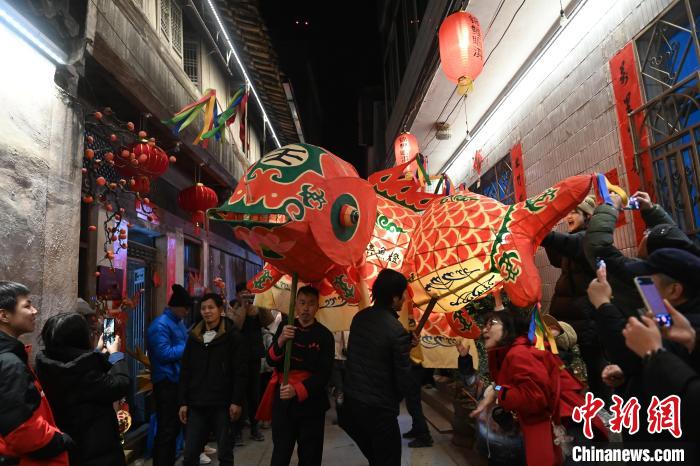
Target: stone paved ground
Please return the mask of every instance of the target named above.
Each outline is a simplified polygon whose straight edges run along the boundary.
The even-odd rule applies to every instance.
[[[403,450],[402,455],[402,466],[464,466],[470,464],[462,452],[450,442],[451,434],[444,435],[432,430],[432,435],[435,442],[432,448],[411,449],[407,447],[408,440],[402,439]],[[327,414],[323,466],[364,466],[368,464],[361,452],[343,430],[331,423],[336,413],[332,410]],[[256,442],[247,439],[248,431],[244,432],[246,445],[235,449],[235,466],[269,466],[272,450],[271,433],[268,429],[262,431],[267,439],[263,442]],[[399,418],[399,423],[403,433],[411,428],[411,419],[402,406],[402,412]],[[135,463],[146,466],[151,466],[151,460]],[[297,465],[296,454],[290,465]],[[213,466],[219,465],[214,456]],[[179,460],[175,465],[179,466],[183,463]]]

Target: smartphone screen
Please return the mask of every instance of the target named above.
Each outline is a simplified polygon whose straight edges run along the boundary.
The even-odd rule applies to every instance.
[[[115,318],[105,318],[103,324],[103,343],[106,345],[111,344],[114,340],[115,336],[115,332],[114,328],[115,324]]]
[[[659,325],[669,327],[672,325],[671,318],[664,304],[663,300],[650,276],[641,276],[639,277],[635,277],[635,284],[644,302],[646,309],[652,312]]]

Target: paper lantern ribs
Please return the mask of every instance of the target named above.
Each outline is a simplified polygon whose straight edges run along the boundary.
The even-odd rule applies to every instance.
[[[537,196],[513,205],[505,205],[491,198],[468,192],[448,196],[431,204],[421,218],[413,236],[406,259],[404,271],[408,274],[414,303],[424,311],[433,300],[435,312],[456,312],[469,302],[478,299],[494,289],[503,286],[513,304],[520,307],[532,306],[541,300],[541,286],[539,274],[534,262],[534,252],[544,237],[560,219],[579,204],[589,192],[593,183],[594,175],[581,175],[565,179]]]
[[[359,302],[359,292],[348,271],[348,267],[357,267],[363,263],[365,250],[375,223],[377,200],[370,184],[360,178],[353,166],[322,148],[307,144],[291,144],[270,152],[253,165],[241,179],[232,196],[221,207],[208,210],[208,218],[230,223],[237,238],[247,243],[268,265],[255,279],[260,285],[256,291],[268,289],[284,274],[296,274],[300,282],[319,283],[326,278],[347,301]]]

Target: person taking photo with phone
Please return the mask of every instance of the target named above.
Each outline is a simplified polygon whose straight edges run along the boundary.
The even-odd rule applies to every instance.
[[[697,330],[700,326],[700,257],[682,249],[662,248],[651,253],[646,260],[630,263],[626,272],[632,276],[649,276],[653,282],[660,298],[666,300],[687,318],[693,328]],[[608,281],[606,267],[601,267],[588,289],[589,298],[596,309],[596,322],[599,328],[605,328],[605,344],[614,363],[620,367],[620,373],[615,376],[624,380],[618,391],[623,398],[637,397],[643,406],[647,406],[652,394],[648,391],[643,379],[644,360],[627,347],[623,331],[629,322],[628,318],[633,310],[628,309],[623,311],[613,302],[613,290]],[[697,369],[687,349],[681,344],[668,340],[663,340],[663,348]],[[661,440],[658,433],[651,437],[646,428],[646,419],[640,418],[640,428],[633,440]],[[641,312],[643,314],[654,311],[649,309]],[[615,333],[609,330],[614,328],[619,330]],[[654,301],[650,297],[647,302]]]
[[[55,315],[46,322],[40,334],[45,348],[36,357],[36,371],[55,415],[58,427],[72,437],[77,447],[69,452],[70,466],[125,466],[126,462],[121,443],[117,418],[113,408],[113,403],[127,396],[131,383],[124,354],[118,351],[121,343],[119,336],[113,336],[106,344],[100,336],[97,351],[93,348],[89,324],[83,316],[75,312]]]

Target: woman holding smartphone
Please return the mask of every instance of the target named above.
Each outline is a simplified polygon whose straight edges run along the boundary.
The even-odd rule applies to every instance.
[[[41,335],[45,347],[36,357],[37,374],[54,413],[58,427],[72,437],[76,444],[75,450],[69,452],[70,466],[122,466],[126,464],[120,439],[117,418],[112,404],[126,396],[130,385],[127,364],[122,353],[118,351],[120,344],[120,336],[114,336],[108,345],[104,345],[101,337],[97,347],[102,351],[95,351],[91,342],[89,325],[83,316],[77,313],[63,313],[51,317],[43,327]]]

